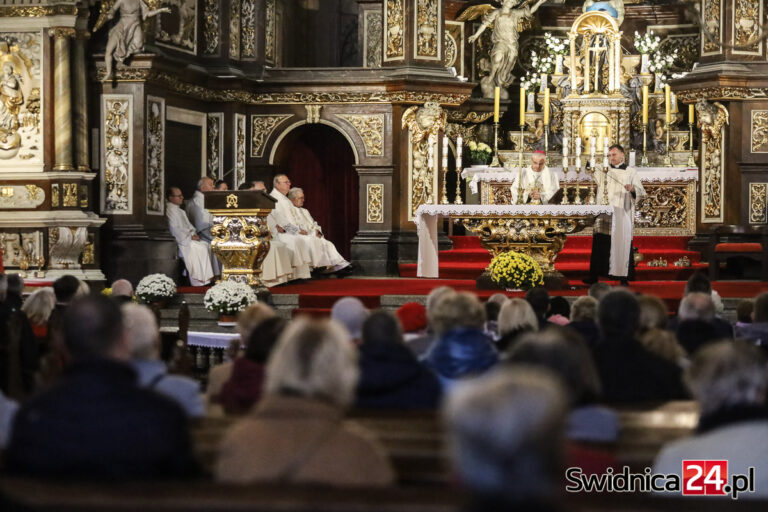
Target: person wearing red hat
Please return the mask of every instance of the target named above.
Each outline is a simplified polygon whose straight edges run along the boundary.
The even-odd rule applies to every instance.
[[[546,154],[542,151],[535,151],[531,157],[531,165],[523,169],[522,174],[522,186],[523,196],[522,203],[541,204],[547,204],[560,188],[558,176],[547,167],[546,162]],[[518,183],[512,184],[512,195],[513,203],[518,203],[517,198],[520,187]]]
[[[404,304],[396,311],[396,315],[401,324],[405,341],[422,336],[426,333],[427,325],[426,307],[421,304],[416,302],[409,302]]]

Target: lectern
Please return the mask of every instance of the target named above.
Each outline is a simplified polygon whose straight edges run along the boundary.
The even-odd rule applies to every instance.
[[[262,191],[205,191],[205,207],[213,216],[211,249],[223,264],[222,280],[232,280],[245,283],[255,288],[257,294],[269,293],[260,278],[262,272],[261,266],[270,248],[271,235],[267,223],[267,216],[275,206],[276,200]]]

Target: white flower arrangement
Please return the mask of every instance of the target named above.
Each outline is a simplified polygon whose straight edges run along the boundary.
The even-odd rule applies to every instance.
[[[555,59],[552,55],[548,55],[544,57],[540,57],[534,50],[531,55],[531,63],[535,70],[539,73],[550,74],[554,72],[556,63]]]
[[[521,81],[521,86],[527,91],[532,91],[539,88],[541,81],[541,76],[537,73],[526,72],[525,77]]]
[[[558,55],[564,55],[568,53],[568,49],[565,38],[559,38],[548,32],[545,35],[545,42],[548,50],[551,54]]]
[[[138,284],[135,291],[135,295],[144,303],[151,303],[156,301],[169,299],[174,297],[177,291],[176,285],[172,279],[165,274],[155,273],[143,277]]]
[[[661,41],[659,37],[654,35],[652,30],[647,33],[642,35],[635,31],[634,44],[635,48],[642,54],[650,54],[654,52],[659,48]]]
[[[207,291],[204,297],[204,305],[207,310],[217,312],[223,315],[233,315],[241,311],[251,304],[257,302],[257,298],[251,287],[243,283],[227,280],[218,283]]]
[[[649,65],[649,71],[659,76],[659,84],[663,87],[666,83],[669,77],[666,74],[678,56],[676,48],[670,53],[666,54],[659,52],[654,53],[651,57]]]

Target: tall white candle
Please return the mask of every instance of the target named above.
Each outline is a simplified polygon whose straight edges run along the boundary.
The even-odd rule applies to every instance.
[[[447,169],[448,165],[448,153],[449,149],[448,142],[448,138],[445,134],[443,137],[443,148],[442,165],[444,169]]]
[[[594,156],[596,149],[596,138],[597,137],[593,136],[591,137],[590,138],[590,155]]]
[[[428,154],[428,159],[427,163],[428,169],[432,169],[433,167],[434,144],[434,139],[432,135],[430,135],[428,139],[428,146],[427,150]]]
[[[607,156],[609,152],[609,143],[606,137],[603,140],[603,150],[604,156],[608,157]]]
[[[457,137],[457,157],[456,168],[461,170],[462,166],[462,162],[463,140],[460,134]]]
[[[581,155],[581,137],[579,136],[577,136],[575,140],[575,151],[577,156]]]
[[[569,140],[568,137],[563,137],[563,141],[562,145],[563,151],[563,157],[567,157],[568,155],[568,144]]]

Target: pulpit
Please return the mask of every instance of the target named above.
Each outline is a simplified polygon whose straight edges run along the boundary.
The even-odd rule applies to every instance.
[[[255,288],[258,293],[269,293],[260,278],[262,264],[269,251],[271,235],[267,223],[267,217],[277,201],[262,191],[205,191],[205,207],[213,216],[213,220],[211,249],[223,264],[222,280],[232,280],[245,283]]]

